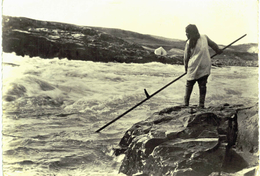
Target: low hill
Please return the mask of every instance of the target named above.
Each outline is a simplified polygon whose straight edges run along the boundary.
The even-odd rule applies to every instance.
[[[66,58],[76,60],[87,60],[103,62],[124,62],[128,63],[133,62],[137,63],[158,62],[173,64],[183,64],[183,51],[185,44],[184,40],[171,39],[158,36],[141,34],[136,32],[128,31],[119,29],[84,26],[80,26],[72,24],[36,20],[23,17],[19,17],[3,16],[3,38],[2,43],[4,52],[14,52],[19,55],[39,56],[43,58],[55,58],[53,57]],[[215,57],[212,61],[214,65],[225,65],[254,66],[258,66],[258,56],[256,52],[258,45],[256,44],[245,44],[241,45],[235,45],[230,47],[221,55]],[[166,57],[156,56],[153,50],[161,46],[169,53]]]
[[[129,63],[133,62],[135,63],[158,62],[174,64],[182,64],[182,57],[177,57],[173,58],[165,57],[164,58],[157,56],[151,51],[145,49],[137,43],[129,42],[120,38],[98,30],[93,27],[83,26],[79,26],[71,24],[42,21],[21,17],[17,17],[3,16],[3,51],[8,53],[13,52],[20,56],[29,55],[30,57],[39,56],[43,58],[52,58],[56,57],[61,58],[66,58],[74,60],[83,60],[103,62],[122,62]]]
[[[124,30],[111,28],[93,27],[92,28],[109,34],[133,43],[137,43],[144,46],[155,49],[161,46],[167,50],[167,51],[172,49],[173,48],[179,49],[183,50],[185,46],[186,41],[182,40],[167,38],[159,36],[144,34],[142,34],[135,32]],[[254,43],[249,43],[247,44],[241,44],[237,45],[235,44],[229,47],[227,50],[235,52],[241,52],[258,53],[258,44]],[[220,45],[220,47],[224,48],[226,46]]]
[[[169,51],[172,47],[173,48],[183,49],[185,45],[185,41],[183,40],[172,39],[156,36],[152,35],[142,34],[135,32],[118,29],[110,28],[95,27],[92,29],[95,29],[99,31],[105,32],[109,34],[125,40],[131,43],[136,43],[140,45],[155,49],[161,46],[165,49]]]

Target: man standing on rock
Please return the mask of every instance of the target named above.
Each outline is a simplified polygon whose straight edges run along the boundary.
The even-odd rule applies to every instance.
[[[185,71],[187,74],[186,90],[184,100],[185,106],[189,106],[189,102],[191,93],[192,93],[193,87],[196,82],[198,82],[200,94],[199,102],[199,106],[200,108],[204,108],[205,99],[206,95],[206,85],[209,74],[210,76],[211,64],[211,60],[208,48],[209,45],[217,54],[221,54],[223,51],[219,48],[217,44],[211,40],[205,35],[200,35],[196,25],[191,24],[186,27],[186,35],[188,39],[188,40],[185,47],[184,56],[184,61]]]

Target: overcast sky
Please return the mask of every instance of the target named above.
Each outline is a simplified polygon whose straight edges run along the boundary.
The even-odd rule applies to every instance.
[[[248,35],[238,43],[258,43],[258,0],[4,0],[3,5],[3,15],[20,16],[49,21],[56,21],[88,26],[97,26],[123,29],[146,34],[150,34],[177,39],[186,39],[185,28],[188,24],[196,24],[201,34],[207,34],[213,40],[219,44],[228,44],[245,34]]]

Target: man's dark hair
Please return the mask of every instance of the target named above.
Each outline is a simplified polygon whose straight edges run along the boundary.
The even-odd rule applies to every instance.
[[[186,33],[188,34],[188,38],[190,41],[189,40],[188,53],[188,58],[190,58],[191,54],[191,50],[193,47],[194,49],[197,43],[197,41],[200,37],[200,35],[197,27],[195,27],[197,26],[193,24],[189,24],[186,28]]]

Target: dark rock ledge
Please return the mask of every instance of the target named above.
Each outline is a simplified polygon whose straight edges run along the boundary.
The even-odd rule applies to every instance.
[[[100,62],[138,63],[157,62],[176,64],[182,64],[183,60],[182,56],[176,56],[172,58],[156,56],[153,52],[145,50],[142,46],[136,43],[130,43],[122,39],[87,26],[79,26],[70,24],[54,22],[49,22],[30,19],[29,18],[17,17],[3,16],[3,32],[2,41],[3,51],[7,53],[15,52],[16,55],[23,56],[27,55],[30,57],[34,57],[38,56],[42,58],[66,58],[70,60],[78,60]]]
[[[169,175],[180,176],[185,175],[189,176],[224,175],[255,175],[258,164],[258,103],[252,107],[246,107],[242,105],[232,105],[226,104],[216,107],[211,107],[204,109],[199,109],[195,107],[189,107],[177,106],[165,109],[153,115],[144,121],[139,122],[133,125],[125,134],[119,144],[120,148],[115,149],[115,154],[118,155],[125,153],[125,157],[120,168],[119,172],[129,175],[147,176],[150,175],[158,176],[163,175]]]

